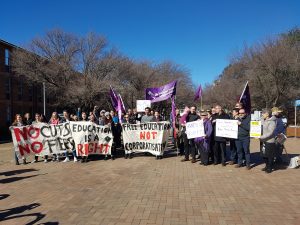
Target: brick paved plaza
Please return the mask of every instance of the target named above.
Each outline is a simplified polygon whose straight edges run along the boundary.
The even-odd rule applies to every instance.
[[[232,166],[212,166],[205,167],[187,162],[180,162],[181,158],[172,153],[167,154],[163,160],[157,160],[149,156],[141,156],[130,159],[118,158],[114,161],[95,160],[85,164],[71,162],[67,163],[40,163],[15,166],[12,162],[12,144],[0,144],[0,223],[5,224],[116,224],[120,225],[139,224],[170,224],[174,225],[193,224],[300,224],[300,169],[288,169],[282,168],[270,174],[260,171],[263,166],[257,152],[258,142],[254,139],[251,144],[252,158],[256,164],[249,172],[244,168],[237,169]],[[289,139],[286,146],[289,153],[294,154],[299,153],[300,139]]]

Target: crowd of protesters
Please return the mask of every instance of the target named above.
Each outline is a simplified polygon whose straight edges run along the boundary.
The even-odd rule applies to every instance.
[[[201,165],[206,166],[210,164],[216,165],[221,164],[222,166],[233,165],[237,168],[245,167],[247,170],[251,170],[250,145],[250,127],[251,115],[247,114],[241,103],[237,103],[231,111],[230,115],[225,112],[220,105],[216,105],[210,109],[197,111],[197,106],[186,107],[182,114],[177,108],[174,122],[175,126],[173,139],[175,148],[180,155],[184,156],[182,162],[190,161],[195,164],[199,159]],[[16,115],[12,126],[25,126],[41,122],[55,125],[70,121],[89,121],[99,125],[111,127],[113,136],[113,144],[110,158],[114,161],[117,148],[122,149],[122,123],[128,123],[132,124],[165,121],[171,119],[160,115],[160,111],[154,111],[147,107],[143,114],[138,113],[136,109],[128,109],[126,114],[122,114],[121,121],[115,111],[99,110],[99,106],[95,106],[92,112],[81,112],[76,115],[69,114],[65,109],[61,118],[57,112],[53,112],[49,120],[42,114],[36,113],[33,121],[28,112],[23,117],[19,114]],[[284,137],[285,127],[281,117],[281,112],[277,107],[270,110],[265,108],[262,112],[262,135],[260,138],[261,155],[265,161],[265,166],[262,170],[270,174],[274,169],[274,163],[281,163],[281,156],[283,149],[283,144],[282,137]],[[236,120],[238,125],[238,139],[230,139],[216,136],[216,119],[229,119]],[[200,137],[192,139],[188,139],[186,132],[186,123],[195,121],[202,120],[204,125],[205,137]],[[124,155],[125,159],[131,159],[133,156],[133,151],[125,150]],[[52,162],[59,162],[62,156],[54,154],[50,157]],[[64,156],[63,162],[71,161],[67,151]],[[72,152],[74,162],[78,161],[75,149]],[[83,156],[80,161],[84,163],[88,161],[88,156]],[[228,142],[230,149],[230,155],[226,155],[226,148]],[[48,156],[44,156],[44,163],[50,160]],[[38,154],[31,163],[38,162]],[[15,154],[16,164],[20,164],[16,154]],[[23,157],[23,163],[26,164],[26,159]],[[107,156],[104,157],[107,161]]]
[[[185,157],[180,161],[184,162],[189,161],[192,163],[197,163],[197,154],[201,165],[206,166],[210,164],[216,165],[221,164],[222,166],[231,165],[235,165],[235,168],[245,167],[247,170],[251,170],[250,145],[250,127],[251,115],[247,114],[241,103],[237,103],[234,109],[231,110],[231,114],[226,114],[220,105],[216,105],[208,110],[201,110],[198,114],[196,106],[191,106],[190,108],[186,108],[184,114],[180,115],[179,110],[176,111],[176,119],[175,123],[176,131],[176,144],[178,152]],[[265,162],[265,166],[262,170],[270,174],[275,168],[274,164],[280,164],[282,161],[283,143],[285,139],[285,126],[282,119],[281,112],[277,107],[271,109],[264,109],[262,112],[261,125],[262,123],[262,135],[260,138],[260,149],[261,155]],[[216,119],[229,119],[236,120],[238,125],[238,139],[232,139],[216,136]],[[205,135],[207,136],[192,139],[188,139],[185,130],[185,123],[199,120],[199,119],[203,120]],[[229,143],[230,149],[230,155],[226,156],[226,149],[227,143]]]

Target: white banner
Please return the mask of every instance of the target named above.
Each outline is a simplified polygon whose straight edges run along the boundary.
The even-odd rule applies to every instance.
[[[86,122],[82,121],[76,122],[70,121],[70,127],[73,139],[74,139],[77,156],[86,156],[92,154],[96,154],[111,155],[111,150],[113,139],[111,128],[106,126],[100,126],[92,122]]]
[[[89,154],[111,154],[111,149],[113,138],[111,130],[109,127],[101,126],[95,124],[91,122],[85,122],[68,122],[56,125],[51,125],[44,123],[37,123],[29,126],[17,127],[10,127],[13,141],[14,149],[19,159],[32,155],[41,155],[41,156],[61,153],[67,151],[76,150],[78,156],[85,156]]]
[[[250,121],[250,137],[260,137],[262,132],[261,127],[261,121]]]
[[[163,155],[164,151],[166,148],[169,135],[170,126],[170,122],[160,122],[156,123],[131,124],[126,123],[122,124],[123,132],[123,139],[124,147],[125,151],[140,152],[148,152],[154,155],[158,156]]]
[[[151,107],[151,101],[149,100],[137,100],[136,109],[137,107],[137,112],[144,112],[146,107],[152,108]]]
[[[238,137],[238,120],[222,119],[216,119],[216,136],[220,137],[237,139]]]
[[[13,141],[14,149],[18,158],[26,157],[29,155],[43,155],[57,154],[65,151],[74,149],[75,145],[71,134],[70,127],[70,123],[64,123],[57,125],[51,125],[44,123],[37,123],[29,126],[17,127],[10,127],[11,132]]]
[[[205,135],[204,129],[203,120],[196,120],[198,121],[190,122],[186,123],[186,131],[187,137],[188,139],[192,139],[198,137],[204,137]]]

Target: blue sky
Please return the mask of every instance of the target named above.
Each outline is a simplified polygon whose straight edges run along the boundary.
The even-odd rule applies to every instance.
[[[94,1],[88,0],[82,1],[34,0],[21,1],[12,0],[1,2],[0,38],[14,44],[22,46],[29,43],[31,39],[37,36],[42,36],[45,32],[54,28],[59,28],[80,35],[84,35],[88,32],[92,31],[106,36],[112,46],[116,47],[123,53],[135,59],[142,60],[146,59],[156,62],[160,62],[164,60],[171,60],[186,67],[190,72],[195,84],[203,84],[211,82],[218,76],[229,62],[230,57],[246,44],[250,45],[254,43],[287,31],[292,28],[300,25],[300,1],[293,0],[289,1],[269,0],[225,1],[167,0],[127,0]]]

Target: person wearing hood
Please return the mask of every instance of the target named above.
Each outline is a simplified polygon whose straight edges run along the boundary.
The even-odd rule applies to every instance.
[[[267,173],[271,173],[273,169],[273,164],[275,153],[276,146],[275,143],[275,136],[274,132],[276,128],[276,118],[272,117],[271,110],[269,109],[264,109],[262,112],[262,118],[261,122],[262,126],[262,136],[260,137],[261,145],[261,154],[265,162],[265,167],[261,170],[266,172]]]

